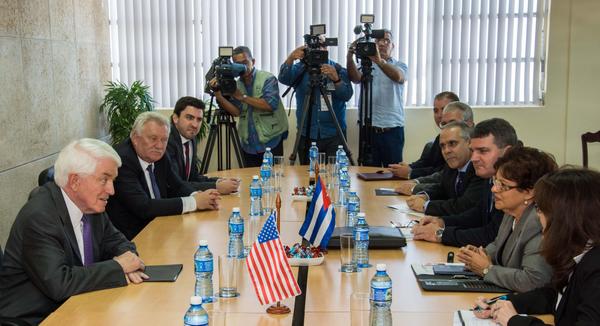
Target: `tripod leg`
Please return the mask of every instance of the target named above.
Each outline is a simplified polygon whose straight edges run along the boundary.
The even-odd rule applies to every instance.
[[[209,134],[206,145],[201,165],[200,172],[201,174],[205,174],[207,173],[211,158],[213,150],[214,150],[215,139],[217,135],[217,127],[216,123],[212,122],[210,126]]]
[[[355,165],[355,163],[352,157],[352,154],[346,140],[336,115],[328,98],[322,86],[319,88],[321,96],[324,98],[327,107],[332,117],[332,119],[336,128],[338,135],[342,141],[343,146],[346,152],[348,158],[351,164],[351,165]]]
[[[230,119],[229,125],[229,129],[231,133],[231,136],[234,147],[234,151],[237,159],[238,165],[241,169],[245,167],[245,162],[244,158],[242,154],[242,148],[238,132],[236,127],[236,123],[232,116]]]
[[[297,133],[293,149],[289,157],[290,165],[294,165],[298,154],[300,140],[309,111],[311,109],[310,105],[313,94],[312,89],[308,88],[308,92],[305,96],[303,105],[302,110],[303,110],[301,119],[299,122],[299,128],[297,129]],[[310,139],[310,130],[307,136],[307,139]]]

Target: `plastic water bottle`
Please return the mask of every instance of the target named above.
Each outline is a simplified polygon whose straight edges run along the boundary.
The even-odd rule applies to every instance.
[[[208,325],[209,323],[208,315],[206,311],[202,306],[202,298],[198,296],[192,296],[190,299],[190,306],[186,313],[184,317],[184,326],[192,326]]]
[[[349,176],[347,167],[343,167],[340,172],[339,181],[339,188],[340,188],[339,192],[340,204],[343,205],[347,205],[347,195],[350,188],[350,176]]]
[[[390,309],[392,301],[392,281],[386,271],[386,264],[377,264],[376,268],[377,270],[371,281],[370,300],[371,305],[370,310],[370,326],[392,326],[392,321],[391,311]]]
[[[345,153],[343,146],[344,145],[338,145],[338,148],[336,152],[336,164],[339,164],[341,159],[341,156],[346,154]]]
[[[347,215],[346,226],[349,227],[354,227],[356,222],[357,216],[357,215],[360,211],[360,200],[355,191],[351,191],[348,193],[347,208]]]
[[[359,212],[357,215],[357,220],[354,227],[354,237],[355,241],[354,256],[358,267],[363,268],[369,267],[369,256],[368,252],[369,242],[369,227],[366,221],[365,214],[364,212]]]
[[[338,168],[340,172],[342,168],[347,167],[348,167],[349,163],[349,161],[345,152],[341,152],[343,153],[340,153],[340,159],[339,157]]]
[[[263,215],[270,214],[273,196],[273,189],[271,179],[272,171],[272,167],[269,163],[267,159],[263,159],[263,162],[260,168],[260,174],[262,190],[262,195],[263,193],[262,199]]]
[[[266,147],[265,153],[263,155],[263,160],[266,159],[271,167],[273,167],[273,154],[271,151],[271,147]]]
[[[262,206],[262,186],[259,179],[258,175],[254,175],[250,184],[250,215],[248,221],[247,240],[245,244],[245,255],[247,255],[252,245],[256,239],[258,235],[260,226],[260,219],[263,213]]]
[[[195,295],[202,297],[202,302],[207,303],[213,302],[213,285],[212,281],[213,271],[213,256],[208,247],[207,240],[199,240],[199,247],[196,252],[194,257],[195,263],[195,273],[196,277],[195,290]]]
[[[316,142],[312,142],[309,151],[309,160],[310,164],[309,169],[309,174],[310,178],[315,178],[315,167],[319,162],[318,163],[319,151]]]
[[[234,207],[231,214],[229,219],[229,223],[228,227],[229,231],[228,256],[230,257],[245,258],[244,251],[243,237],[244,231],[244,222],[243,218],[240,213],[240,207]]]

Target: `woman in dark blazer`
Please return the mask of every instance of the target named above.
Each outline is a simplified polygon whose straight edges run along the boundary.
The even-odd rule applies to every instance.
[[[544,230],[542,246],[542,254],[554,270],[552,286],[547,287],[520,294],[509,295],[507,301],[498,301],[488,310],[478,313],[478,317],[492,318],[501,325],[517,326],[522,325],[545,325],[541,320],[524,314],[554,314],[554,325],[600,325],[600,240],[600,173],[590,170],[566,168],[542,178],[535,186],[535,198],[539,217]],[[489,307],[479,299],[477,304],[483,308]]]

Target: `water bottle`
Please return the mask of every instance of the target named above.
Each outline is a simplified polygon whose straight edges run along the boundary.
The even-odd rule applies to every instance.
[[[231,214],[229,219],[229,223],[228,227],[229,231],[228,256],[231,257],[244,258],[244,246],[243,242],[244,226],[244,221],[240,213],[240,207],[234,207]]]
[[[198,296],[192,296],[190,299],[190,306],[186,313],[184,317],[184,326],[193,326],[208,325],[209,323],[208,315],[206,311],[202,306],[202,298]]]
[[[339,188],[340,188],[339,192],[340,204],[343,205],[347,206],[347,194],[350,188],[350,176],[349,176],[347,167],[343,167],[340,172],[339,181]]]
[[[354,227],[356,222],[357,216],[357,215],[360,211],[360,200],[355,191],[351,191],[348,193],[347,206],[347,215],[346,226],[349,227]]]
[[[272,168],[267,159],[263,159],[263,162],[260,168],[260,174],[262,190],[262,195],[263,193],[262,199],[263,215],[271,214],[270,213],[272,202],[273,190],[271,180]]]
[[[202,302],[207,303],[213,302],[213,285],[212,281],[213,269],[213,256],[209,249],[208,250],[207,240],[199,240],[199,247],[196,252],[194,257],[195,263],[195,273],[196,277],[195,290],[195,295],[202,297]]]
[[[343,145],[338,145],[338,148],[336,152],[336,164],[339,164],[341,160],[341,156],[346,154],[343,148]]]
[[[365,215],[364,211],[357,214],[357,220],[354,227],[354,238],[355,240],[354,257],[358,267],[363,268],[369,267],[369,256],[368,252],[369,242],[369,227],[366,221]]]
[[[342,152],[340,155],[339,161],[338,164],[338,169],[341,173],[341,169],[345,167],[348,167],[349,163],[349,161],[345,152]]]
[[[273,167],[273,154],[271,151],[271,147],[266,147],[265,153],[263,155],[263,160],[266,159],[271,167]]]
[[[385,264],[377,264],[376,268],[377,270],[371,281],[370,302],[371,303],[370,310],[370,326],[392,326],[392,321],[391,311],[390,309],[392,301],[392,283],[391,279],[387,273]]]
[[[309,159],[310,163],[309,170],[309,175],[311,179],[315,179],[315,167],[318,163],[319,151],[316,142],[312,142],[309,151]]]
[[[262,186],[259,180],[258,175],[254,175],[250,184],[250,213],[248,221],[247,240],[245,246],[245,256],[249,253],[250,248],[256,239],[258,235],[260,226],[260,219],[263,213],[262,206]]]

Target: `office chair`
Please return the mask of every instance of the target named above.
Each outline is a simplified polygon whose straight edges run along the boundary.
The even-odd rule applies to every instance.
[[[54,181],[54,167],[52,166],[50,167],[45,169],[41,171],[38,177],[38,186],[42,186],[43,185],[47,182]]]
[[[582,146],[583,160],[583,167],[588,167],[588,149],[587,144],[590,143],[596,142],[600,142],[600,131],[594,133],[590,132],[585,133],[581,135]]]

